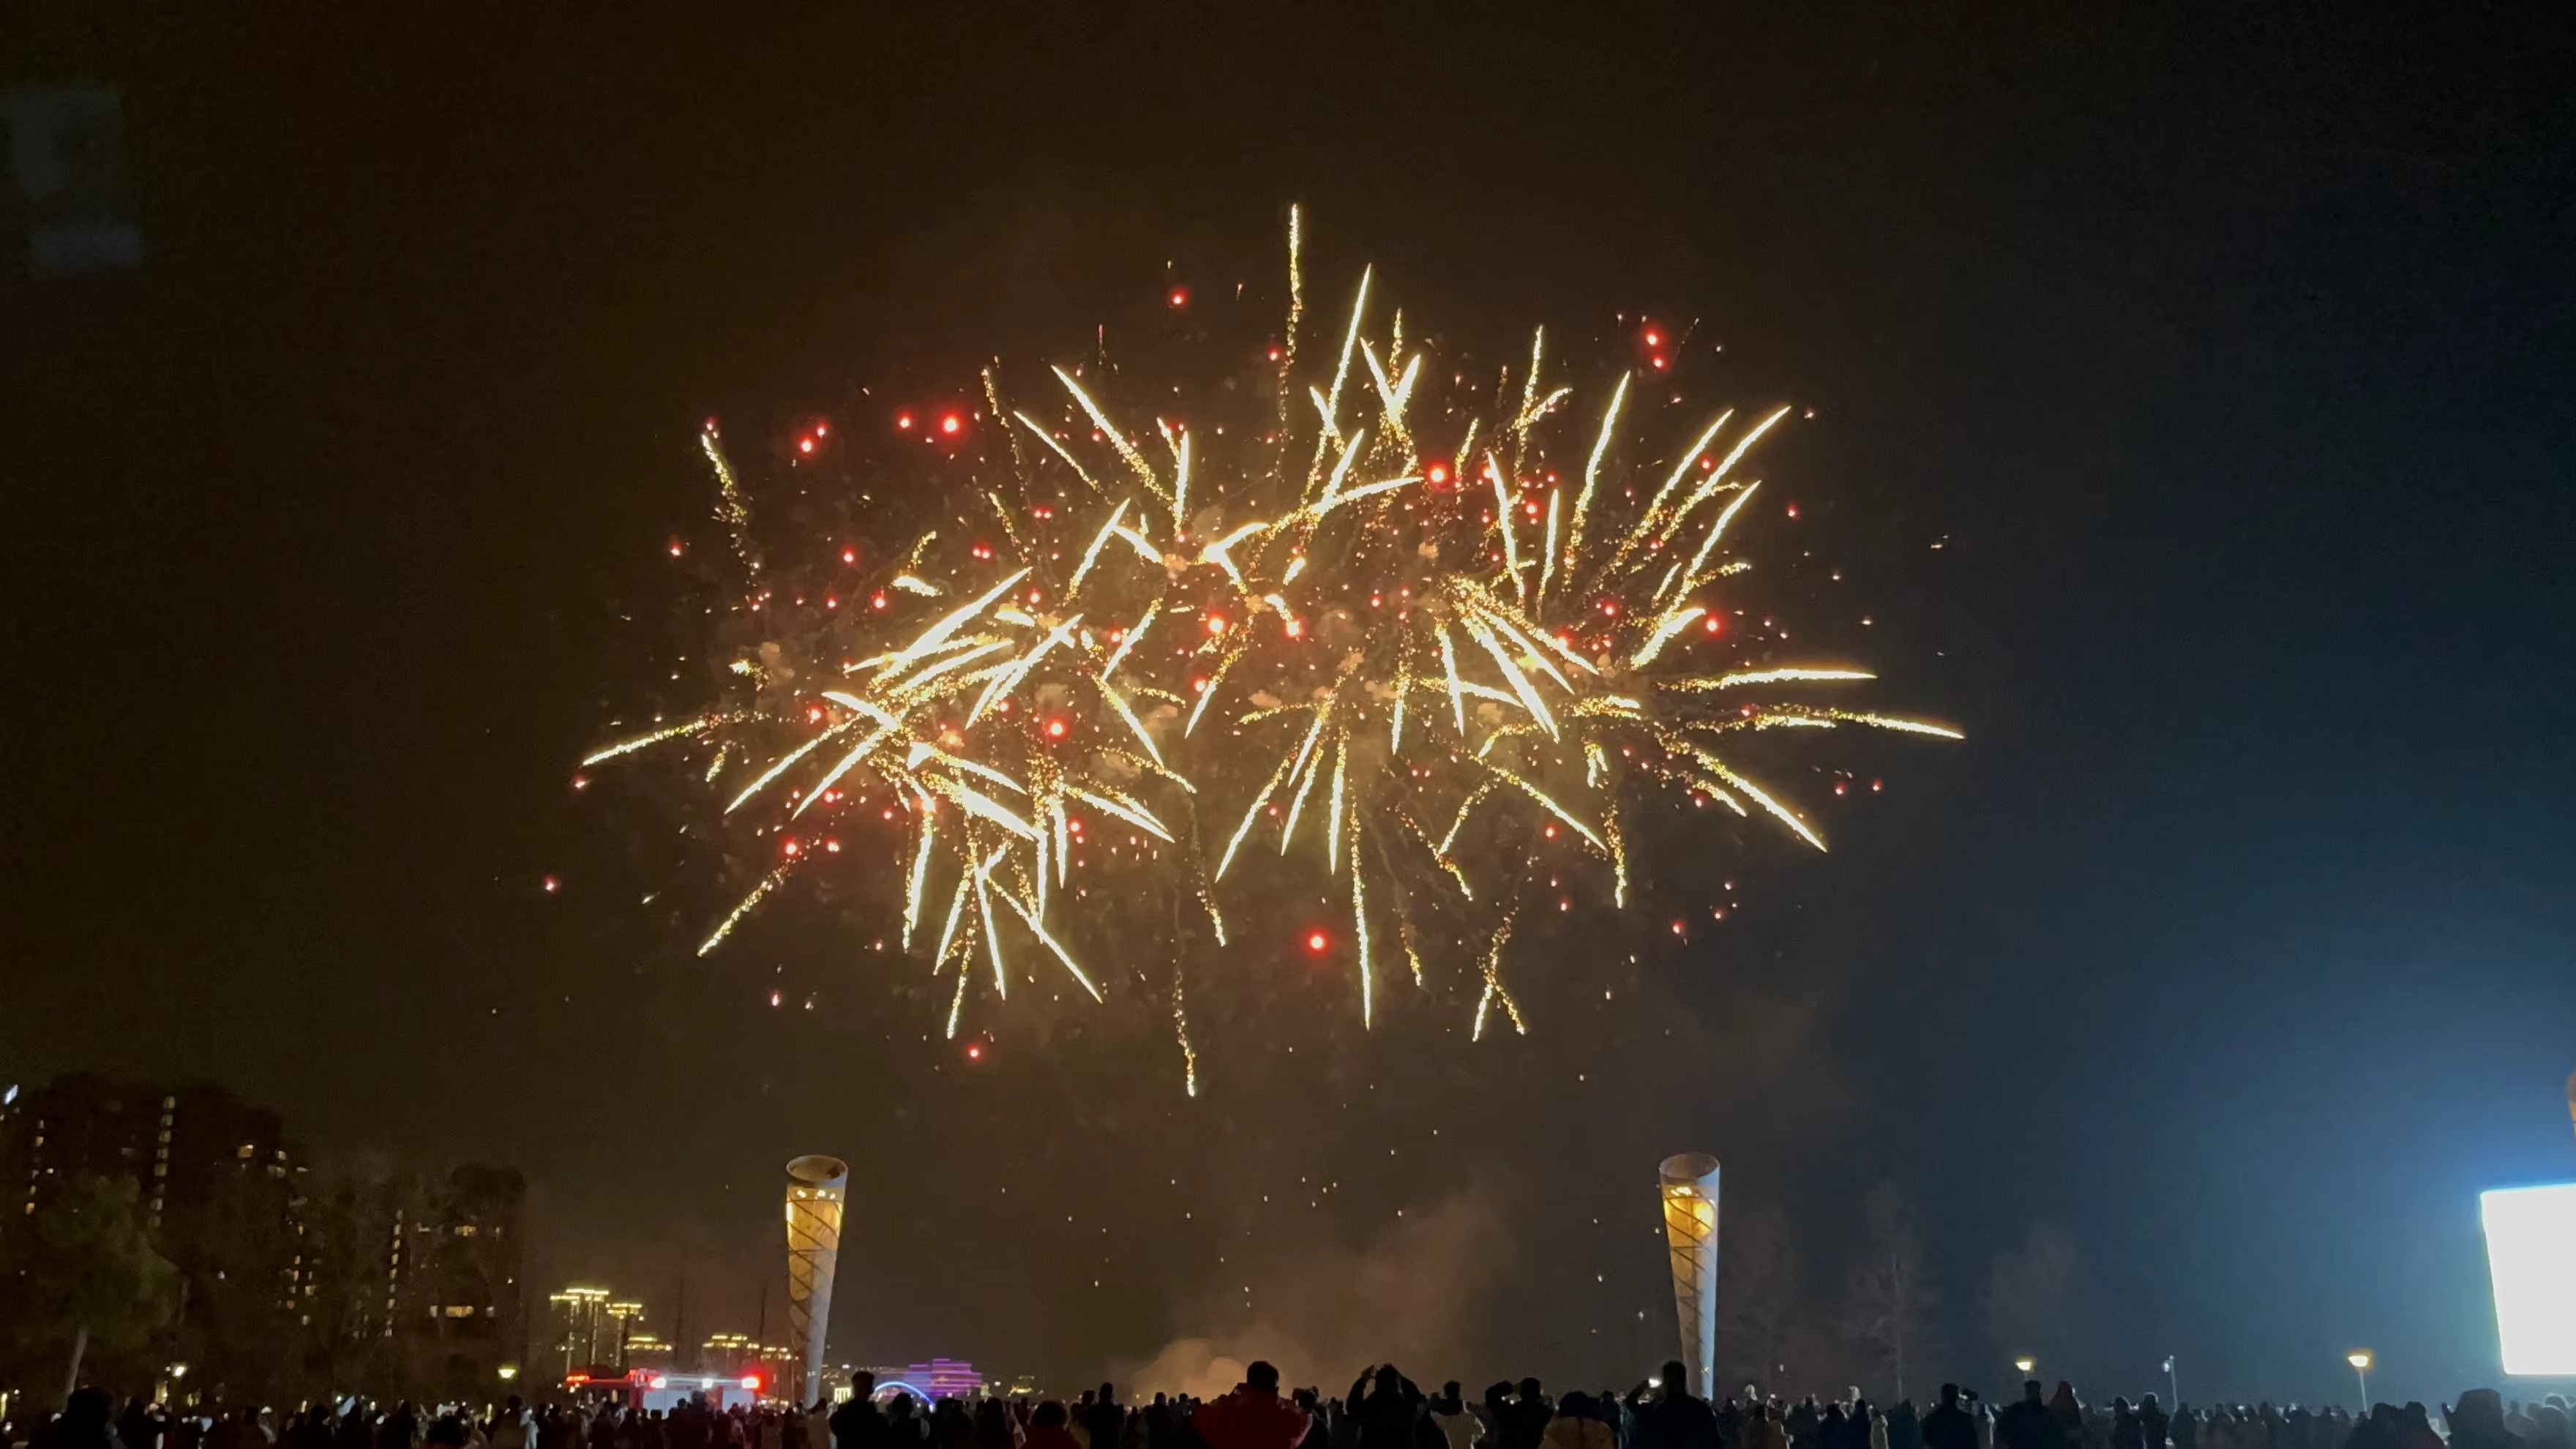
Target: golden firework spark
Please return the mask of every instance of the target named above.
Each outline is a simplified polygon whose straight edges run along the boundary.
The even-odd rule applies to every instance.
[[[1735,642],[1737,547],[1761,484],[1736,473],[1790,414],[1783,406],[1739,427],[1732,411],[1674,437],[1637,433],[1625,371],[1588,404],[1546,378],[1548,340],[1534,334],[1524,372],[1480,399],[1392,316],[1371,333],[1372,271],[1363,271],[1322,372],[1306,371],[1302,216],[1291,212],[1286,329],[1272,349],[1276,399],[1250,427],[1191,417],[1171,396],[1124,417],[1116,375],[1055,366],[1041,396],[1007,399],[994,369],[979,378],[995,449],[943,452],[947,495],[995,511],[1002,540],[969,543],[976,524],[953,508],[880,578],[871,609],[773,625],[770,643],[729,660],[739,696],[593,751],[588,766],[660,746],[707,749],[750,772],[721,807],[767,840],[803,823],[860,822],[863,799],[904,832],[900,943],[920,950],[950,985],[950,1035],[981,978],[996,1001],[1036,972],[1060,970],[1091,1001],[1154,988],[1126,950],[1108,973],[1082,963],[1104,928],[1080,876],[1112,858],[1208,916],[1218,950],[1232,952],[1220,892],[1261,893],[1278,872],[1314,870],[1347,902],[1354,1000],[1364,1029],[1385,1017],[1390,992],[1377,963],[1389,914],[1415,989],[1437,988],[1428,918],[1464,923],[1477,1037],[1498,1008],[1518,1032],[1529,1026],[1503,975],[1524,868],[1553,838],[1591,858],[1613,909],[1629,905],[1629,819],[1661,803],[1715,802],[1824,848],[1814,822],[1735,752],[1747,737],[1850,726],[1957,739],[1947,724],[1752,694],[1873,679],[1836,660],[1776,665]],[[755,537],[752,499],[709,428],[702,439],[745,590],[732,615],[768,624],[795,590],[787,545]],[[786,850],[703,941],[712,952],[814,856]],[[1191,1092],[1200,1062],[1175,956],[1166,1008]],[[1212,859],[1200,851],[1198,799],[1235,822]],[[1274,850],[1242,851],[1264,821],[1276,821]],[[1450,458],[1424,457],[1431,438],[1458,440]],[[1417,821],[1450,821],[1436,845]]]

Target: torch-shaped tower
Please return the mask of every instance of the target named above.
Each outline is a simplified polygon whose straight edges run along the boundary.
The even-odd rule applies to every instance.
[[[820,1379],[842,1226],[848,1165],[838,1157],[808,1154],[788,1163],[785,1215],[789,1273],[789,1314],[800,1376],[793,1386],[785,1386],[796,1403],[807,1401]]]
[[[1713,1155],[1689,1153],[1669,1157],[1659,1165],[1660,1187],[1682,1352],[1680,1356],[1693,1378],[1690,1390],[1702,1398],[1713,1398],[1716,1301],[1718,1276],[1720,1163]]]

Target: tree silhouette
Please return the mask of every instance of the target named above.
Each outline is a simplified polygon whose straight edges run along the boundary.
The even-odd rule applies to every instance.
[[[1925,1265],[1917,1215],[1911,1201],[1892,1184],[1882,1184],[1870,1192],[1865,1211],[1863,1243],[1848,1273],[1840,1325],[1862,1382],[1878,1387],[1892,1386],[1891,1399],[1905,1399],[1909,1383],[1921,1388],[1926,1366],[1937,1356],[1935,1311],[1940,1300]]]
[[[2023,1241],[1997,1255],[1987,1274],[1983,1306],[1987,1331],[2000,1357],[2030,1354],[2045,1358],[2062,1349],[2068,1340],[2077,1256],[2076,1242],[2064,1229],[2044,1220],[2033,1224]]]
[[[72,1185],[36,1214],[33,1233],[24,1236],[17,1266],[22,1295],[9,1319],[27,1347],[69,1349],[67,1392],[78,1384],[83,1355],[92,1347],[115,1354],[139,1349],[178,1316],[182,1293],[180,1272],[157,1251],[135,1214],[140,1190],[132,1179],[96,1178]]]
[[[1733,1211],[1725,1227],[1722,1249],[1717,1354],[1722,1381],[1732,1384],[1751,1380],[1769,1388],[1798,1354],[1794,1319],[1804,1283],[1796,1236],[1785,1213],[1775,1206],[1759,1205]]]

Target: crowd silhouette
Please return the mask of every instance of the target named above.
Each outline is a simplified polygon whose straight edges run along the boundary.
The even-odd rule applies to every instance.
[[[83,1387],[43,1421],[0,1424],[0,1446],[34,1449],[2573,1449],[2564,1398],[2508,1404],[2495,1389],[2473,1388],[2436,1414],[2419,1402],[2376,1405],[2359,1417],[2339,1407],[2232,1405],[2167,1409],[2153,1393],[2088,1405],[2062,1380],[2050,1394],[2035,1380],[2001,1410],[1949,1383],[1927,1411],[1905,1400],[1883,1408],[1858,1395],[1788,1402],[1751,1387],[1715,1403],[1688,1393],[1679,1362],[1625,1392],[1574,1389],[1552,1396],[1538,1378],[1495,1383],[1471,1399],[1454,1380],[1428,1394],[1393,1365],[1369,1365],[1338,1398],[1308,1387],[1283,1392],[1276,1368],[1256,1360],[1232,1392],[1209,1400],[1157,1393],[1148,1402],[1122,1403],[1108,1382],[1073,1399],[876,1397],[872,1376],[859,1373],[844,1401],[717,1409],[695,1395],[664,1412],[598,1396],[531,1407],[515,1395],[497,1406],[378,1404],[359,1399],[310,1403],[283,1415],[255,1405],[177,1407],[130,1398],[119,1412],[106,1390]]]

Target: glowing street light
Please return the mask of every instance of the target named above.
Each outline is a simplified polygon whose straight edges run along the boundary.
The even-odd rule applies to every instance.
[[[497,1369],[498,1377],[505,1383],[514,1381],[519,1373],[519,1367],[514,1364],[503,1364]]]
[[[2355,1369],[2360,1391],[2359,1411],[2366,1415],[2369,1411],[2370,1402],[2367,1385],[2367,1375],[2374,1362],[2373,1354],[2368,1349],[2358,1349],[2347,1355],[2347,1362]]]
[[[2013,1360],[2014,1366],[2026,1381],[2035,1370],[2036,1362],[2035,1358],[2030,1356],[2022,1356]]]
[[[166,1371],[172,1379],[183,1379],[188,1371],[189,1365],[183,1361],[168,1365]]]

